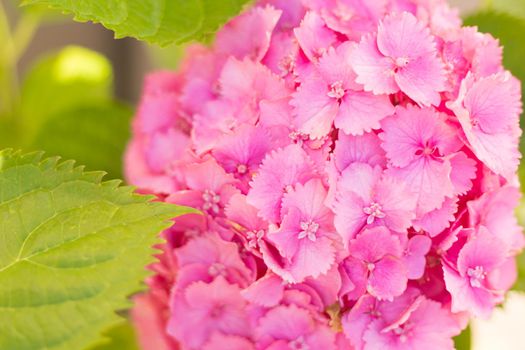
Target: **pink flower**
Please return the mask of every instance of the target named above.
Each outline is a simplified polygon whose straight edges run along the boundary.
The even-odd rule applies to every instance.
[[[317,61],[328,49],[330,47],[337,42],[336,34],[334,32],[327,28],[321,17],[315,12],[307,12],[302,21],[299,27],[294,29],[295,36],[301,48],[306,56],[312,61]]]
[[[231,55],[241,60],[247,57],[256,61],[262,60],[267,51],[269,46],[273,31],[283,11],[278,10],[271,6],[258,7],[246,12],[230,21],[227,25],[218,32],[215,44],[217,51]]]
[[[519,252],[525,245],[525,240],[522,227],[519,225],[513,209],[518,205],[521,197],[521,193],[516,187],[506,186],[490,192],[486,192],[478,199],[468,202],[467,205],[471,227],[476,227],[483,226],[492,234],[501,240],[512,254]]]
[[[224,208],[233,194],[239,192],[234,186],[236,182],[232,175],[226,173],[213,159],[209,159],[203,162],[191,164],[186,166],[183,173],[185,181],[189,189],[176,192],[169,196],[167,201],[177,204],[190,206],[198,209],[212,216],[218,216],[223,215]]]
[[[414,106],[410,106],[406,108],[398,108],[395,116],[384,121],[382,126],[383,130],[379,137],[383,140],[382,145],[392,165],[388,173],[408,184],[410,189],[417,198],[417,212],[419,216],[441,207],[447,197],[452,198],[456,193],[456,188],[452,180],[452,165],[449,156],[458,151],[461,146],[456,130],[446,122],[445,116],[429,108],[420,109]],[[468,171],[458,175],[467,176],[468,181],[470,176]],[[472,169],[475,164],[470,164]]]
[[[450,312],[442,308],[438,302],[427,299],[418,293],[416,289],[410,288],[403,295],[390,302],[378,302],[373,297],[366,295],[360,298],[354,308],[343,317],[343,326],[345,333],[357,349],[417,349],[421,348],[430,349],[454,349],[452,337],[460,333],[460,327]]]
[[[177,339],[182,345],[191,349],[200,348],[208,341],[214,332],[220,332],[226,335],[232,335],[249,337],[251,333],[245,309],[245,302],[240,293],[240,288],[236,285],[228,283],[222,276],[218,276],[214,281],[208,284],[201,282],[196,282],[173,296],[171,307],[171,316],[167,328],[168,333]]]
[[[261,318],[255,332],[260,349],[284,349],[296,350],[303,349],[318,349],[335,350],[335,339],[334,335],[327,326],[315,320],[309,312],[294,305],[288,306],[279,306],[267,312],[265,316]]]
[[[356,239],[351,241],[349,247],[349,252],[350,256],[342,263],[343,270],[349,271],[348,276],[350,280],[355,286],[351,296],[356,299],[362,295],[366,291],[380,300],[392,300],[393,298],[402,294],[406,288],[407,282],[407,267],[403,260],[403,250],[399,239],[393,235],[384,227],[378,227],[366,230],[359,234]]]
[[[522,133],[519,127],[519,116],[521,112],[520,83],[507,72],[475,80],[472,75],[467,76],[462,83],[460,92],[457,100],[446,105],[455,113],[462,127],[471,149],[480,160],[489,168],[497,174],[504,176],[509,182],[514,177],[519,161],[520,155],[516,146]]]
[[[213,150],[213,155],[218,162],[227,172],[232,174],[244,183],[243,190],[247,190],[248,183],[256,172],[265,155],[272,149],[272,144],[270,136],[264,129],[256,128],[248,124],[244,124],[237,129],[233,134],[223,136]]]
[[[305,183],[316,176],[316,172],[310,159],[300,146],[296,145],[290,145],[285,148],[269,153],[263,161],[258,173],[250,184],[251,188],[247,196],[248,203],[260,210],[259,215],[263,218],[271,222],[279,222],[281,215],[281,211],[282,199],[285,193],[290,191],[298,183]],[[288,169],[284,173],[283,169]]]
[[[326,136],[331,129],[333,124],[347,134],[360,135],[373,129],[379,129],[381,120],[387,116],[394,113],[394,109],[387,95],[376,95],[363,91],[362,87],[354,82],[355,74],[348,62],[352,49],[349,45],[344,44],[339,46],[336,50],[330,48],[319,60],[319,64],[299,76],[301,84],[291,102],[295,109],[300,130],[314,138],[320,138]]]
[[[418,104],[426,106],[441,104],[439,92],[444,90],[444,76],[443,65],[437,55],[434,39],[430,34],[429,30],[410,13],[404,12],[385,17],[380,23],[377,34],[364,36],[356,50],[351,53],[351,63],[354,70],[357,74],[357,82],[364,85],[365,91],[371,91],[375,94],[390,94],[402,91]]]
[[[336,235],[333,226],[333,214],[324,204],[327,192],[320,180],[315,179],[307,182],[304,186],[300,184],[296,185],[294,189],[284,195],[282,207],[283,219],[279,230],[268,233],[268,240],[275,245],[284,261],[284,266],[274,266],[268,262],[269,258],[265,256],[265,261],[274,272],[289,282],[301,282],[307,277],[316,277],[327,272],[335,261],[336,248],[333,240]]]
[[[503,295],[501,291],[496,288],[501,274],[509,270],[500,270],[506,259],[507,255],[507,250],[505,244],[499,239],[489,233],[484,227],[480,227],[476,237],[466,243],[460,252],[457,261],[457,267],[450,264],[444,264],[443,269],[447,290],[451,293],[452,299],[452,312],[468,311],[479,317],[488,318],[495,304],[500,303],[503,299]]]
[[[345,245],[358,234],[360,230],[367,226],[385,226],[393,231],[402,233],[411,226],[412,221],[415,217],[416,196],[409,191],[402,182],[382,173],[381,167],[372,168],[369,164],[359,163],[353,163],[344,171],[338,184],[338,191],[334,205],[335,218],[334,223],[337,231],[341,236]]]
[[[217,276],[221,276],[230,283],[235,283],[241,286],[245,286],[252,282],[254,277],[252,273],[246,266],[240,257],[237,245],[235,243],[225,241],[210,232],[203,236],[197,237],[191,240],[185,245],[175,250],[179,269],[177,277],[177,288],[182,289],[194,282],[201,281],[208,283],[214,280]]]

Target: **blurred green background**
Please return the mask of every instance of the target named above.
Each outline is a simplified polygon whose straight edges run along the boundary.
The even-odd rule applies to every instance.
[[[70,17],[38,6],[19,8],[16,0],[0,0],[0,148],[12,147],[27,150],[43,150],[52,155],[58,154],[67,159],[73,159],[91,169],[104,169],[110,178],[122,178],[122,154],[129,136],[130,120],[139,97],[144,75],[151,70],[176,68],[183,52],[183,47],[173,45],[166,48],[151,45],[129,38],[114,40],[112,32],[97,24],[73,22]],[[525,82],[525,0],[450,0],[451,4],[458,7],[467,25],[476,25],[484,32],[490,32],[504,44],[504,65]],[[525,254],[520,259],[520,278],[514,289],[525,292]],[[470,349],[470,336],[467,332],[457,340],[458,349]],[[525,204],[518,209],[518,217],[521,223],[525,224]],[[520,167],[520,176],[525,182],[525,165]],[[127,325],[116,332],[131,332]]]

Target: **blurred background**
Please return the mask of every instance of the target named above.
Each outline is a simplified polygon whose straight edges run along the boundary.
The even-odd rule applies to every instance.
[[[122,154],[129,136],[130,119],[140,96],[143,78],[149,72],[161,69],[175,69],[183,53],[183,47],[173,46],[161,48],[129,38],[115,40],[112,32],[97,24],[73,22],[70,17],[41,7],[18,7],[19,0],[0,0],[0,148],[10,147],[28,150],[43,150],[52,155],[59,154],[66,159],[75,159],[89,169],[102,169],[108,172],[108,178],[122,178]],[[525,82],[525,0],[448,0],[458,8],[467,25],[478,25],[481,31],[493,33],[505,47],[505,66]],[[503,308],[497,310],[490,321],[474,321],[470,330],[472,337],[467,333],[458,340],[458,348],[481,350],[496,349],[517,350],[525,348],[520,342],[525,321],[525,297],[517,291],[525,292],[525,255],[520,258],[520,279]],[[518,218],[525,224],[525,204],[518,211]],[[525,181],[525,167],[521,166],[520,173]]]

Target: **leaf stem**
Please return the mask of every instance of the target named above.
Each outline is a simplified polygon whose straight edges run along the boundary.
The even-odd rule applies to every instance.
[[[6,11],[2,1],[0,1],[0,42],[4,43],[3,48],[0,49],[0,116],[9,117],[13,118],[13,113],[20,100],[20,95],[18,71],[18,62],[26,50],[34,35],[40,23],[40,16],[34,13],[25,13],[21,15],[13,31],[11,30]]]

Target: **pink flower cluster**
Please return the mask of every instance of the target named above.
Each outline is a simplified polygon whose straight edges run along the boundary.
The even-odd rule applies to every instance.
[[[168,202],[199,208],[205,215],[186,215],[164,234],[166,240],[149,282],[150,292],[137,297],[133,315],[144,349],[232,350],[399,349],[453,349],[452,337],[460,333],[471,316],[487,318],[516,279],[515,257],[524,246],[523,235],[512,213],[520,198],[517,176],[520,103],[520,83],[501,66],[502,50],[497,40],[470,27],[462,27],[456,12],[441,0],[262,0],[222,28],[211,47],[192,45],[179,73],[163,72],[149,76],[133,127],[134,137],[125,156],[128,181]]]

